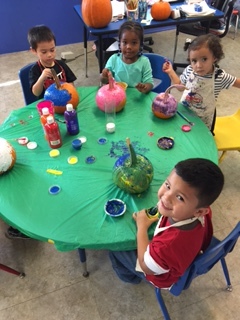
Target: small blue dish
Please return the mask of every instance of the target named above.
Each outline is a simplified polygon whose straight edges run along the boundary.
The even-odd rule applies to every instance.
[[[126,205],[122,200],[118,199],[113,199],[109,200],[105,203],[104,208],[106,214],[112,217],[118,217],[124,214],[126,210]]]
[[[72,141],[72,147],[76,150],[80,150],[82,146],[82,143],[80,139],[76,139]]]

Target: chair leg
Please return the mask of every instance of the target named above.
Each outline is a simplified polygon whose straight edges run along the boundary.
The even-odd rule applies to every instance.
[[[236,21],[234,33],[234,38],[232,39],[235,39],[237,32],[239,20],[239,16],[237,13],[236,17]]]
[[[164,317],[164,320],[171,320],[171,318],[170,317],[167,309],[161,294],[161,289],[157,288],[155,288],[155,292],[157,300],[160,306],[162,313]]]
[[[227,286],[226,290],[230,292],[232,291],[232,287],[229,274],[227,266],[225,259],[226,258],[224,258],[220,260],[221,262],[222,267],[224,274],[227,284]]]
[[[19,276],[20,278],[24,278],[25,276],[25,274],[17,271],[9,267],[2,264],[0,264],[0,269],[12,274]]]
[[[221,163],[226,154],[227,151],[222,151],[222,153],[220,157],[219,158],[219,163]]]

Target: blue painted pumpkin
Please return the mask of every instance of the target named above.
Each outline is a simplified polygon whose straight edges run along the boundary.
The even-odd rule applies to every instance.
[[[70,83],[61,83],[60,87],[58,88],[56,84],[54,83],[46,89],[44,96],[44,100],[49,100],[53,102],[54,106],[55,113],[62,114],[63,114],[66,109],[66,104],[70,103],[71,104],[73,105],[74,109],[76,109],[79,103],[79,96],[77,91],[74,86]]]

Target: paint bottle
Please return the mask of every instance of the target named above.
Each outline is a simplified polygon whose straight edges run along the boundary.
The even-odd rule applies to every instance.
[[[79,129],[79,125],[78,120],[77,113],[74,109],[72,104],[67,104],[66,107],[66,111],[64,112],[64,116],[66,123],[67,131],[69,134],[70,135],[76,135],[78,134],[80,130]]]
[[[58,125],[54,120],[53,116],[51,115],[50,114],[47,118],[47,122],[45,126],[45,130],[47,138],[49,145],[53,150],[62,146],[62,140]]]
[[[156,206],[154,207],[152,207],[148,209],[145,209],[145,212],[149,219],[155,218],[159,218],[159,216],[158,207]]]
[[[40,118],[40,121],[42,125],[44,133],[45,138],[47,141],[46,129],[45,131],[45,126],[47,122],[47,117],[50,115],[49,110],[47,107],[44,107],[41,112],[42,112],[42,114]]]

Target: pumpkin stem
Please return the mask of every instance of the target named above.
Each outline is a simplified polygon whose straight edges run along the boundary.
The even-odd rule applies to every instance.
[[[58,89],[60,89],[61,85],[60,81],[57,75],[55,70],[52,68],[51,69],[51,70],[53,77]]]
[[[126,142],[130,153],[130,166],[135,165],[137,163],[137,159],[135,151],[131,143],[129,138],[126,138]]]
[[[179,84],[175,84],[173,85],[172,85],[166,89],[164,97],[164,103],[166,103],[168,98],[168,96],[170,93],[171,89],[175,88],[178,89],[188,89],[183,85]]]
[[[110,71],[108,74],[109,86],[109,90],[113,90],[115,88],[114,84],[115,82],[113,76],[112,78],[112,74]]]

